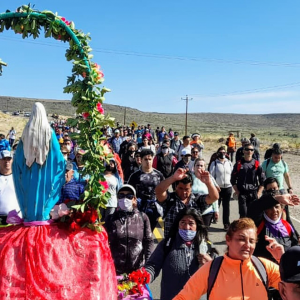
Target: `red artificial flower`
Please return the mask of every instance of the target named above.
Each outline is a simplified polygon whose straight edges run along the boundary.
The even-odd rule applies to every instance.
[[[82,222],[87,223],[87,222],[89,223],[93,223],[91,224],[95,223],[98,218],[98,214],[96,210],[97,209],[91,208],[89,209],[85,212],[82,214]]]
[[[85,71],[84,73],[83,71],[82,76],[84,78],[87,76]]]
[[[101,103],[99,102],[98,101],[96,108],[97,106],[97,109],[100,114],[104,114],[104,108],[103,108]]]
[[[71,23],[71,22],[66,20],[63,16],[61,19],[68,27],[70,25]]]
[[[104,189],[102,191],[103,194],[108,190],[109,186],[107,182],[105,181],[100,181],[99,179],[99,184],[102,185]]]
[[[82,115],[82,116],[85,120],[91,115],[87,112],[83,112]]]
[[[71,231],[75,231],[80,230],[81,226],[77,223],[74,221],[70,224],[70,226],[69,227]]]

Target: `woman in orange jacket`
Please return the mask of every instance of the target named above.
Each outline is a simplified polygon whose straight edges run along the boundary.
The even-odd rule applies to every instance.
[[[252,255],[256,244],[257,238],[256,227],[252,219],[246,218],[242,218],[233,222],[230,226],[226,235],[226,241],[228,248],[228,252],[224,255],[218,270],[215,274],[215,277],[211,281],[211,268],[212,262],[208,262],[193,275],[178,295],[172,300],[198,300],[202,295],[207,294],[207,299],[214,300],[231,299],[264,300],[268,300],[267,287],[273,287],[278,290],[278,282],[280,281],[279,268],[277,264],[266,259],[260,258],[258,263],[253,259]],[[284,250],[273,238],[265,237],[271,243],[267,247],[274,257],[279,260]],[[264,270],[267,280],[263,281],[262,274]]]

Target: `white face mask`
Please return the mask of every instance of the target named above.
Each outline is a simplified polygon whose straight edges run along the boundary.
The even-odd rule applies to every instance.
[[[168,148],[163,148],[162,151],[163,154],[167,154],[168,152]]]
[[[130,200],[126,198],[123,198],[118,200],[118,204],[121,210],[127,211],[130,212],[133,210],[132,200]]]
[[[71,151],[71,147],[72,146],[68,145],[66,147],[69,152]]]

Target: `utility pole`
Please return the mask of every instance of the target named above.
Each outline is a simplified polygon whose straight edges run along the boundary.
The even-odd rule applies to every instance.
[[[126,124],[126,108],[125,106],[124,115],[124,127]]]
[[[188,98],[188,95],[186,95],[186,98],[182,98],[180,99],[186,101],[186,111],[185,126],[185,135],[187,135],[187,126],[188,110],[188,101],[190,101],[194,99],[192,98]]]

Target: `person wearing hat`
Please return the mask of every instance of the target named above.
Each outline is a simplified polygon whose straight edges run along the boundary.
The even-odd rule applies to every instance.
[[[283,300],[300,300],[300,246],[297,245],[290,248],[281,256],[280,263],[280,274],[281,280],[278,285],[280,294]]]
[[[182,142],[179,138],[179,134],[178,132],[174,132],[174,137],[171,141],[170,146],[170,148],[176,152],[177,149],[179,148],[182,143]]]
[[[185,148],[181,151],[181,160],[179,160],[177,164],[176,164],[174,168],[174,172],[179,168],[188,169],[191,159],[192,155],[191,154],[191,149]]]
[[[159,171],[163,174],[164,178],[167,178],[172,175],[173,171],[174,168],[178,161],[177,160],[175,156],[169,151],[170,149],[168,144],[164,143],[161,147],[161,151],[154,157],[153,163],[153,167]]]
[[[192,141],[191,140],[190,144],[192,147],[193,148],[197,148],[199,152],[198,156],[200,157],[198,158],[202,158],[202,157],[204,146],[203,142],[201,140],[201,135],[199,133],[195,133],[191,135]]]
[[[148,139],[148,142],[151,138],[152,140],[152,134],[151,136],[150,132],[148,128],[146,128],[144,134],[142,136],[143,139]]]
[[[121,143],[122,145],[123,139],[120,135],[120,131],[119,129],[115,129],[114,133],[114,137],[111,138],[111,142],[110,142],[112,146],[114,152],[118,154],[119,154]]]
[[[243,138],[241,139],[242,147],[238,148],[236,152],[236,162],[240,161],[244,156],[244,147],[245,145],[250,143],[250,140],[246,138]],[[260,155],[258,151],[254,148],[253,157],[254,159],[259,161],[260,159]]]
[[[15,210],[19,212],[20,210],[17,198],[13,181],[12,170],[12,164],[13,160],[11,152],[7,150],[0,151],[0,213],[1,225],[6,225],[6,219],[7,215],[10,211]]]
[[[73,166],[72,162],[68,161],[66,165],[65,178],[65,183],[62,188],[61,191],[61,195],[59,200],[57,204],[63,203],[67,200],[77,201],[79,200],[81,195],[84,191],[84,185],[81,183],[76,181],[73,176],[74,174]]]
[[[104,225],[107,232],[111,251],[114,261],[117,275],[120,275],[124,273],[129,273],[143,267],[145,263],[149,258],[153,250],[153,238],[149,220],[146,214],[137,210],[137,202],[136,191],[134,187],[128,184],[124,184],[117,192],[118,209],[111,215],[109,215]]]

